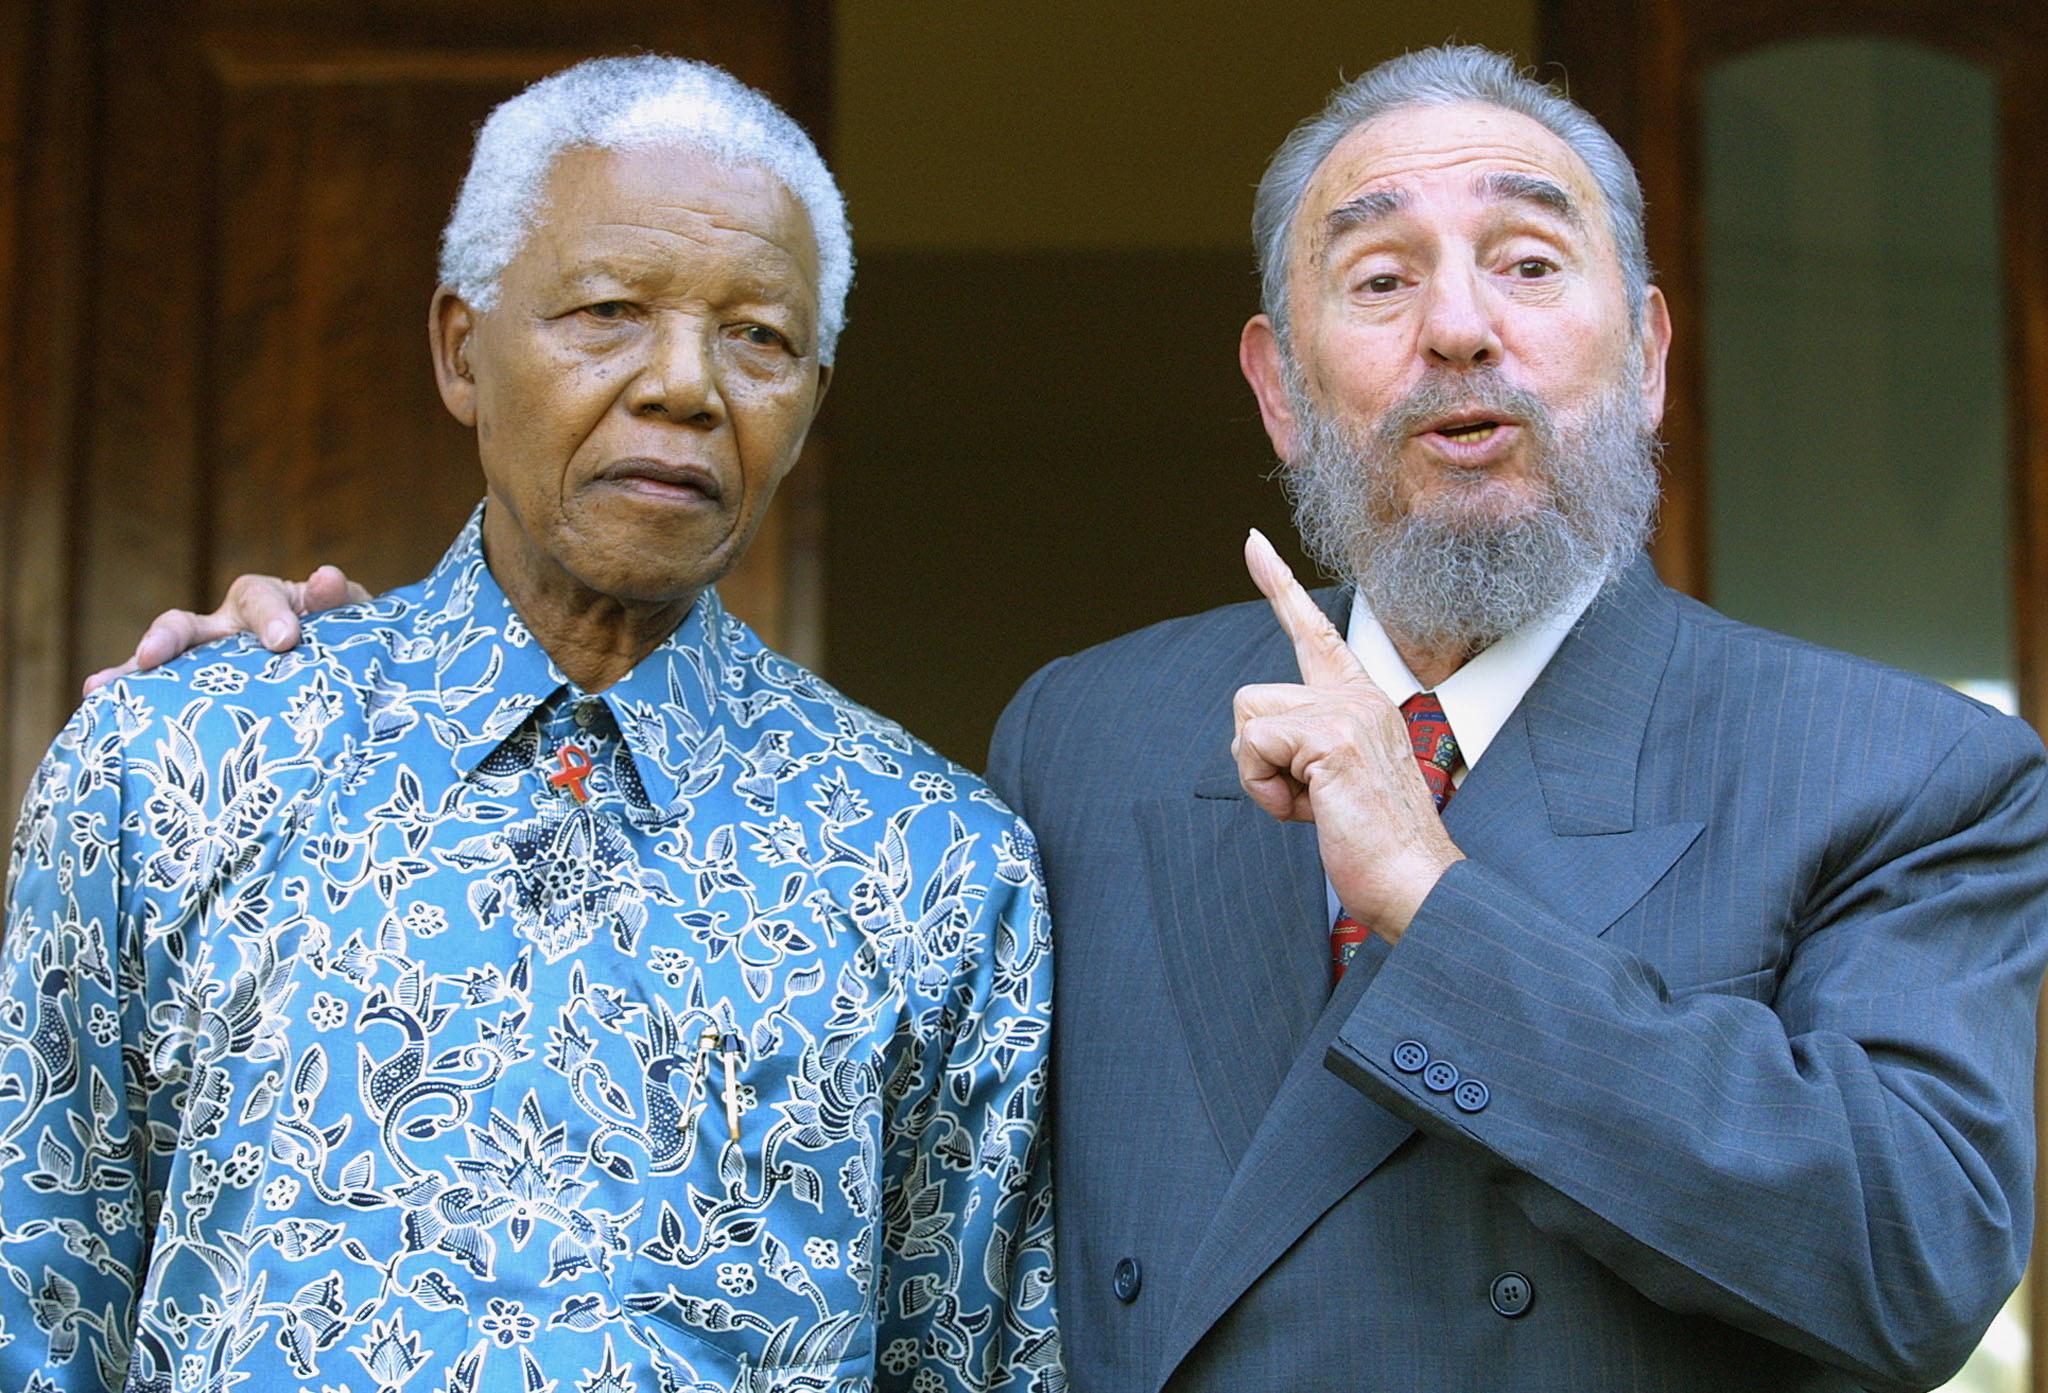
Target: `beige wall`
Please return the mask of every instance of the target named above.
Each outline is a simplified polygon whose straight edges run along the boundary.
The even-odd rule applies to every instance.
[[[1536,46],[1534,0],[1452,0],[1433,6],[1269,0],[1254,25],[1238,3],[970,5],[844,0],[838,11],[832,158],[848,194],[861,263],[835,384],[820,427],[827,442],[825,671],[837,684],[977,767],[998,711],[1018,684],[1045,660],[1146,623],[1253,595],[1239,561],[1245,527],[1288,531],[1268,447],[1235,361],[1238,330],[1256,306],[1248,230],[1251,191],[1274,146],[1338,81],[1398,52],[1455,36],[1530,55]]]
[[[1070,248],[1238,248],[1245,243],[1250,190],[1275,144],[1296,121],[1313,111],[1336,82],[1391,54],[1455,37],[1533,56],[1537,28],[1534,0],[1440,0],[1436,3],[1332,3],[1328,0],[1189,0],[1183,3],[926,3],[921,0],[843,0],[836,12],[834,160],[851,201],[858,239],[866,250]]]

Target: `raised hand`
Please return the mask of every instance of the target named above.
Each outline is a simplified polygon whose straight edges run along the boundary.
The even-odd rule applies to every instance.
[[[232,582],[220,607],[207,615],[176,609],[164,612],[147,628],[131,657],[121,664],[95,672],[86,679],[83,690],[87,696],[108,682],[135,671],[156,667],[201,644],[245,631],[259,634],[266,647],[281,652],[296,646],[301,636],[299,617],[345,603],[369,600],[369,592],[332,565],[319,567],[301,583],[264,575],[244,574]]]
[[[1277,819],[1315,823],[1323,866],[1347,911],[1391,942],[1397,942],[1444,870],[1464,857],[1447,834],[1414,759],[1406,720],[1377,686],[1262,533],[1253,530],[1245,547],[1246,566],[1292,643],[1302,680],[1299,684],[1257,684],[1240,688],[1234,700],[1235,732],[1232,748],[1242,785],[1256,804]]]

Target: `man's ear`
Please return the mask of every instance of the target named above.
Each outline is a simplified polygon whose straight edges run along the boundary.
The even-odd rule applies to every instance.
[[[1297,426],[1285,388],[1281,351],[1276,330],[1267,315],[1257,314],[1247,322],[1241,334],[1239,358],[1241,370],[1257,399],[1264,427],[1276,454],[1284,462],[1290,462],[1294,452]]]
[[[1641,323],[1641,339],[1643,358],[1641,389],[1646,415],[1653,428],[1661,422],[1666,398],[1667,380],[1666,366],[1673,333],[1668,305],[1659,288],[1653,285],[1647,288]]]
[[[475,429],[477,422],[477,394],[469,358],[469,347],[476,322],[474,312],[453,288],[444,284],[437,286],[430,304],[429,323],[430,348],[439,392],[448,411],[466,428]]]

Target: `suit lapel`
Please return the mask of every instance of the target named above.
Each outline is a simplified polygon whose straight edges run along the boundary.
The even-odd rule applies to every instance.
[[[1237,1166],[1323,1005],[1315,938],[1325,941],[1322,878],[1313,826],[1277,823],[1248,801],[1181,797],[1141,804],[1136,813],[1149,855],[1160,961],[1188,1049],[1205,1109],[1229,1163]]]
[[[1313,825],[1277,823],[1242,794],[1228,748],[1234,685],[1221,691],[1193,729],[1215,732],[1215,750],[1202,753],[1192,789],[1139,802],[1134,810],[1147,854],[1159,958],[1210,1122],[1231,1166],[1238,1165],[1327,1001],[1327,900]],[[1241,683],[1298,681],[1291,649],[1276,624],[1250,651],[1232,679]],[[1348,591],[1328,591],[1316,597],[1331,612],[1348,603]]]
[[[1447,811],[1446,826],[1465,855],[1506,877],[1566,922],[1592,935],[1603,934],[1651,889],[1701,833],[1704,824],[1693,822],[1651,825],[1610,831],[1560,834],[1547,807],[1537,743],[1520,711],[1502,729]],[[1570,796],[1590,803],[1591,799],[1575,789]]]
[[[1162,923],[1162,956],[1211,1119],[1237,1171],[1199,1246],[1171,1323],[1159,1385],[1248,1287],[1322,1215],[1397,1149],[1414,1130],[1324,1069],[1324,1053],[1390,950],[1373,937],[1335,995],[1326,1000],[1320,972],[1301,974],[1297,933],[1245,932],[1295,914],[1312,924],[1310,952],[1324,936],[1324,881],[1311,827],[1274,823],[1237,790],[1234,774],[1210,770],[1190,798],[1142,808],[1158,906],[1173,907]],[[1589,609],[1450,803],[1446,823],[1461,850],[1514,880],[1572,924],[1602,934],[1655,884],[1701,832],[1699,823],[1635,827],[1635,775],[1643,737],[1676,635],[1676,604],[1639,557]],[[1283,646],[1246,681],[1296,681]],[[1341,630],[1350,592],[1332,590],[1316,597]]]
[[[1321,1060],[1340,1024],[1385,955],[1385,943],[1369,940],[1333,1001],[1328,984],[1328,898],[1313,825],[1278,823],[1244,796],[1226,748],[1218,746],[1188,793],[1143,803],[1137,809],[1150,863],[1160,955],[1209,1117],[1235,1174],[1190,1265],[1190,1281],[1173,1319],[1167,1372],[1251,1282],[1328,1207],[1413,1131],[1322,1068]],[[1291,650],[1276,628],[1240,674],[1243,682],[1298,681]],[[1318,591],[1317,602],[1341,629],[1349,607],[1348,590]],[[1227,731],[1227,710],[1205,724]]]
[[[1461,850],[1519,885],[1564,920],[1591,934],[1603,934],[1654,885],[1703,830],[1701,823],[1636,824],[1637,770],[1647,726],[1668,668],[1676,634],[1676,600],[1657,580],[1647,557],[1638,557],[1596,600],[1519,705],[1449,808],[1446,824]]]
[[[1372,1102],[1322,1066],[1324,1055],[1389,950],[1376,936],[1363,945],[1337,991],[1331,996],[1290,1066],[1189,1265],[1189,1279],[1172,1317],[1158,1380],[1160,1385],[1239,1296],[1333,1205],[1414,1134],[1414,1127]]]
[[[1563,836],[1623,832],[1634,826],[1637,766],[1647,724],[1672,653],[1677,627],[1676,598],[1660,584],[1647,556],[1639,555],[1595,600],[1516,710],[1526,728],[1532,765],[1552,830]],[[1492,759],[1490,750],[1474,778]]]

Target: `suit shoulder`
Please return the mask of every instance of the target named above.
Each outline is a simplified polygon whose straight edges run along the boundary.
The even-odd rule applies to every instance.
[[[1275,628],[1270,607],[1262,600],[1238,603],[1158,622],[1054,661],[1033,678],[1040,698],[1053,708],[1074,702],[1157,701],[1161,693],[1209,678],[1238,683],[1244,653],[1270,640]]]
[[[1734,619],[1682,594],[1677,599],[1680,627],[1691,634],[1701,678],[1695,689],[1705,694],[1741,691],[1760,681],[1781,683],[1789,699],[1798,696],[1798,709],[1812,711],[1816,719],[1839,725],[1860,710],[1904,745],[1923,743],[1928,756],[1937,759],[1968,736],[2021,754],[2040,749],[2040,740],[2026,723],[1940,681],[1873,659],[1842,651]]]

